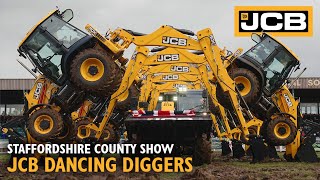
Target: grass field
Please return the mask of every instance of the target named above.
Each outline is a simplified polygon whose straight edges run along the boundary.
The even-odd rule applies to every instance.
[[[288,179],[304,179],[302,180],[320,179],[320,163],[311,163],[287,162],[282,159],[263,162],[254,164],[250,164],[250,158],[236,159],[229,157],[221,157],[219,153],[215,151],[214,156],[211,164],[195,167],[191,173],[153,173],[155,172],[147,173],[125,173],[118,171],[115,173],[64,173],[66,174],[58,173],[44,173],[41,169],[36,173],[8,173],[4,165],[9,159],[9,155],[0,155],[1,168],[0,179],[35,179],[92,179],[153,179],[222,179],[226,180],[230,179],[234,180],[239,179],[279,179],[283,180]],[[320,153],[318,153],[318,157],[320,157]],[[280,154],[281,158],[282,154]]]

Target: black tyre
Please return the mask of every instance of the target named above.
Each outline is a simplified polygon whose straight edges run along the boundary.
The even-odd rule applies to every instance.
[[[260,97],[259,96],[261,89],[261,85],[258,78],[257,78],[256,74],[249,70],[244,68],[234,68],[229,71],[230,78],[231,77],[235,82],[237,87],[240,92],[241,95],[249,106],[252,105],[253,105],[258,101]]]
[[[120,69],[116,68],[118,69],[113,82],[110,87],[110,93],[112,94],[118,90],[122,81],[124,73],[125,73],[125,70],[124,69]]]
[[[261,83],[256,75],[256,74],[249,70],[244,68],[233,68],[229,70],[229,74],[231,78],[235,81],[236,86],[240,92],[241,95],[246,102],[248,106],[254,106],[259,99],[260,97],[261,87]],[[220,104],[224,106],[226,108],[231,110],[233,109],[229,96],[223,92],[220,86],[217,86],[217,99],[219,100]]]
[[[104,129],[102,134],[100,138],[102,144],[103,143],[108,144],[112,143],[112,144],[116,143],[115,144],[119,142],[120,140],[120,135],[118,131],[113,128],[109,126],[106,126]]]
[[[56,137],[53,141],[53,142],[58,143],[72,143],[75,138],[76,134],[75,128],[75,124],[71,118],[66,117],[64,121],[64,125],[62,130],[58,137]]]
[[[202,135],[197,137],[196,140],[194,149],[193,154],[193,165],[198,166],[205,164],[209,164],[211,163],[212,155],[211,146],[211,142],[209,138],[209,141],[206,134],[202,134]]]
[[[56,111],[52,109],[48,108],[43,108],[38,110],[37,110],[31,114],[28,120],[27,124],[27,128],[31,136],[36,140],[42,142],[47,142],[59,136],[63,128],[63,123],[61,115]]]
[[[218,85],[216,89],[216,96],[219,103],[225,108],[231,110],[229,111],[233,111],[233,107],[229,97],[226,93],[223,92],[222,88]]]
[[[87,118],[81,118],[76,121],[74,130],[75,132],[74,131],[75,137],[75,141],[79,143],[80,143],[84,140],[82,139],[89,137],[90,131],[90,129],[86,127],[87,125],[91,123],[91,121]]]
[[[86,49],[81,52],[77,55],[75,57],[71,62],[70,70],[71,80],[75,85],[84,90],[94,92],[104,96],[108,96],[113,93],[113,92],[119,85],[119,83],[113,84],[115,82],[115,78],[120,72],[120,68],[115,63],[112,59],[111,56],[101,50],[93,49],[95,48],[89,48],[91,49]]]
[[[283,116],[279,116],[269,122],[267,128],[267,138],[270,144],[271,143],[273,145],[286,145],[294,141],[295,138],[298,130],[294,123],[291,121],[289,117]]]

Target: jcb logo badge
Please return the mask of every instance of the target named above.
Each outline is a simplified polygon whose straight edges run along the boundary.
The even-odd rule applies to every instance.
[[[162,80],[178,80],[179,79],[179,75],[163,75],[162,78]]]
[[[40,96],[43,85],[42,83],[37,83],[37,85],[34,93],[33,98],[38,100]]]
[[[235,36],[250,36],[252,32],[272,32],[273,35],[282,36],[312,36],[313,32],[312,10],[313,12],[312,6],[255,6],[235,6]]]
[[[87,31],[93,36],[94,36],[103,42],[105,42],[105,38],[100,35],[95,29],[90,26],[88,28],[87,26]]]
[[[166,54],[162,55],[158,55],[157,57],[157,61],[159,62],[170,61],[179,61],[179,54]]]
[[[189,67],[187,66],[173,66],[175,65],[171,66],[170,70],[176,72],[189,72]]]
[[[173,84],[173,88],[178,88],[176,89],[181,88],[186,88],[187,86],[183,84]]]
[[[286,101],[288,106],[290,107],[294,106],[293,105],[291,101],[290,98],[287,94],[283,94],[284,97]]]
[[[187,44],[187,39],[182,38],[178,38],[174,37],[163,36],[162,41],[163,44],[168,44],[182,46],[186,46]]]

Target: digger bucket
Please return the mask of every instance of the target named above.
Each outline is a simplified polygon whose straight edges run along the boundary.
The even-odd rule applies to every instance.
[[[229,155],[232,151],[229,145],[229,142],[224,140],[221,141],[222,152],[222,156],[224,156]]]
[[[317,156],[316,152],[313,146],[311,145],[313,145],[315,141],[315,137],[314,136],[312,137],[307,137],[304,141],[304,143],[299,146],[301,147],[299,147],[296,155],[296,159],[301,162],[319,162],[319,160]]]
[[[244,156],[245,156],[245,152],[242,146],[242,142],[237,140],[232,140],[232,146],[233,158],[238,158],[238,159]]]
[[[250,150],[252,154],[252,163],[254,163],[262,161],[266,158],[268,154],[267,151],[267,147],[264,143],[263,139],[264,138],[255,136],[253,137],[249,137]]]

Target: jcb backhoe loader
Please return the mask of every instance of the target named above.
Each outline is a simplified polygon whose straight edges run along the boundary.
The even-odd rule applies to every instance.
[[[19,119],[11,120],[16,122],[12,122],[3,125],[4,131],[8,132],[12,127],[10,124],[16,124],[19,122],[24,122],[20,124],[22,129],[25,131],[30,140],[24,142],[27,143],[34,143],[32,142],[43,143],[49,142],[56,143],[71,143],[75,140],[78,142],[82,140],[82,136],[85,136],[85,132],[82,131],[84,125],[89,124],[92,120],[92,116],[90,111],[97,107],[99,102],[94,103],[93,98],[85,100],[79,109],[71,113],[72,115],[65,113],[60,113],[58,107],[50,103],[50,102],[55,94],[59,89],[59,87],[51,81],[43,76],[44,75],[39,75],[35,81],[33,88],[29,92],[25,94],[26,103],[24,107],[24,115]],[[105,131],[114,131],[111,127],[107,127]],[[23,136],[17,136],[17,138],[21,138]]]
[[[283,109],[271,98],[272,96],[281,97],[275,93],[282,89],[283,85],[293,71],[298,69],[300,63],[298,57],[288,48],[279,41],[270,35],[265,33],[259,34],[253,34],[252,38],[257,44],[242,55],[236,58],[232,64],[228,68],[228,72],[230,76],[235,82],[240,93],[256,116],[260,119],[266,120],[265,121],[264,125],[269,133],[263,134],[273,145],[286,145],[290,143],[295,139],[295,135],[297,131],[297,123],[288,116],[281,116]],[[281,137],[276,135],[277,129],[273,129],[280,126],[280,124],[284,124],[288,127],[292,127],[286,129],[290,135],[286,138]],[[227,108],[231,108],[226,97],[218,89],[217,96],[219,102]],[[296,117],[297,116],[296,112],[292,112],[292,116]],[[286,96],[285,99],[291,99]],[[280,123],[279,119],[282,119]]]
[[[148,110],[154,110],[157,106],[159,98],[161,93],[170,92],[185,92],[189,89],[190,90],[200,90],[201,88],[200,84],[186,83],[182,83],[178,81],[174,81],[176,82],[168,82],[164,84],[154,85],[152,88]],[[180,97],[175,97],[178,98]]]
[[[167,76],[168,81],[171,77],[172,80],[179,78],[179,74],[197,75],[198,73],[196,68],[189,64],[185,63],[181,63],[171,64],[172,63],[167,64],[157,65],[157,63],[154,64],[156,65],[142,67],[142,71],[140,72],[143,76],[141,83],[143,85],[140,87],[141,91],[140,102],[146,102],[148,97],[150,96],[152,82],[157,83],[161,83],[162,81],[163,80],[155,81],[154,81],[153,77],[158,76],[162,73],[176,73],[172,75],[175,77]]]
[[[153,110],[156,108],[160,92],[177,91],[176,87],[172,87],[172,83],[185,82],[183,83],[190,82],[195,83],[196,87],[189,86],[189,89],[199,89],[201,85],[198,69],[192,64],[181,63],[173,64],[154,65],[143,68],[144,74],[143,86],[141,88],[141,92],[143,92],[140,97],[140,102],[146,101],[150,99],[149,106],[148,110]],[[222,139],[223,136],[228,137],[229,140],[233,140],[233,147],[234,157],[239,157],[244,155],[244,151],[241,145],[240,140],[241,134],[241,130],[235,126],[231,129],[229,125],[229,121],[223,107],[216,101],[213,104],[211,98],[209,98],[209,108],[219,107],[215,110],[211,111],[215,111],[215,115],[211,114],[213,123],[219,138]],[[222,141],[222,145],[223,149],[222,154],[225,155],[231,152],[228,142]],[[166,78],[166,80],[161,79],[156,76],[161,77],[161,75],[169,75],[176,78]],[[217,119],[222,120],[223,118],[223,122],[221,122],[219,128],[218,124]],[[224,129],[224,133],[220,133],[220,127],[221,127],[225,127]],[[187,76],[179,76],[179,72],[183,75],[189,75]],[[213,76],[209,72],[208,76]],[[163,84],[153,84],[155,83],[165,83]],[[171,103],[164,102],[162,103],[169,104]],[[153,88],[153,86],[156,87],[158,88]],[[196,80],[196,82],[192,81]]]
[[[98,39],[87,34],[70,24],[69,22],[73,17],[73,11],[69,9],[61,13],[59,10],[52,11],[30,30],[19,46],[18,51],[20,55],[30,60],[35,67],[34,72],[38,71],[55,85],[59,87],[47,102],[41,103],[29,111],[30,121],[28,128],[35,129],[44,124],[38,118],[43,119],[44,117],[51,118],[51,124],[46,123],[47,135],[46,140],[53,139],[61,129],[61,118],[58,114],[70,114],[78,109],[83,103],[87,99],[91,96],[100,96],[106,100],[114,92],[118,89],[123,74],[119,67],[127,62],[125,59],[118,59],[119,56],[113,54],[112,57],[107,55],[109,50],[105,48]],[[119,103],[117,110],[124,110],[129,108],[123,103]],[[54,108],[46,109],[49,103]],[[127,98],[119,99],[119,101],[124,100]],[[39,83],[38,91],[41,88]]]
[[[140,91],[144,93],[140,97],[140,102],[147,101],[148,98],[152,89],[151,84],[163,82],[167,81],[174,82],[178,82],[178,80],[189,81],[187,82],[194,81],[199,73],[197,68],[193,64],[181,63],[175,64],[151,65],[143,68],[143,72],[145,72],[143,83]],[[230,140],[233,140],[233,147],[234,157],[239,157],[245,154],[241,146],[240,140],[241,134],[241,130],[235,125],[231,129],[229,122],[226,112],[222,106],[216,101],[213,103],[211,99],[212,98],[208,98],[209,102],[209,107],[213,113],[215,111],[215,115],[212,114],[213,123],[215,126],[216,131],[219,138],[226,137]],[[151,94],[151,100],[149,104],[149,110],[153,110],[155,108],[158,101],[157,97],[162,90],[167,88],[159,88],[152,92],[155,94]],[[225,155],[231,152],[228,142],[222,141],[223,152],[221,153]],[[233,62],[234,56],[231,52],[227,57],[221,52],[221,56],[226,58],[229,64],[225,64],[225,67],[227,67]],[[162,75],[169,75],[173,78],[166,78],[167,80],[156,78],[156,76],[160,77]],[[185,75],[186,74],[190,75],[194,75],[194,78],[188,79],[189,76],[185,77],[183,76],[179,77],[179,74]],[[208,75],[209,79],[213,79],[213,75],[209,71]],[[197,80],[198,86],[201,86],[201,81]],[[241,51],[241,49],[236,51],[238,55]],[[224,132],[220,133],[221,126]],[[167,83],[162,85],[164,86],[170,83]],[[199,77],[196,79],[200,79]]]

